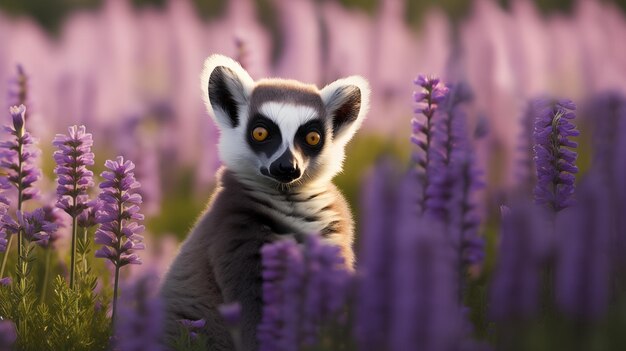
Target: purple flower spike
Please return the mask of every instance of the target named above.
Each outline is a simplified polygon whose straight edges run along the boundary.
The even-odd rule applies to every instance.
[[[331,320],[337,321],[337,315],[344,305],[351,282],[351,275],[345,268],[345,263],[339,254],[339,249],[333,246],[322,244],[318,236],[312,235],[306,239],[302,250],[296,241],[284,240],[263,246],[261,250],[263,270],[263,303],[262,319],[257,329],[257,335],[260,351],[268,350],[297,350],[306,345],[314,345],[317,341],[317,335],[322,324]]]
[[[46,221],[50,223],[56,225],[57,229],[64,226],[64,222],[61,216],[61,210],[51,205],[47,205],[41,208],[44,213],[44,217]],[[45,248],[49,247],[53,247],[57,240],[60,238],[60,234],[58,230],[49,233],[49,237],[48,241],[44,243],[40,243],[41,246]]]
[[[361,192],[363,196],[361,205],[363,216],[360,251],[358,286],[356,290],[360,292],[356,297],[356,314],[354,331],[358,345],[358,349],[363,351],[384,349],[387,336],[390,332],[389,328],[391,315],[389,306],[391,302],[389,298],[390,291],[392,266],[391,258],[395,256],[393,248],[393,241],[385,234],[394,232],[397,224],[393,217],[395,210],[397,192],[394,185],[398,177],[395,170],[397,165],[386,159],[378,162],[366,181]],[[415,194],[417,189],[403,189],[405,195]],[[417,188],[418,183],[417,179],[413,179],[412,184]],[[411,203],[416,203],[416,199],[411,199]]]
[[[0,223],[2,219],[7,213],[8,207],[10,202],[3,194],[4,191],[11,187],[11,186],[8,182],[5,177],[0,177]],[[0,225],[0,252],[6,252],[8,243],[7,236],[8,234],[4,226]]]
[[[411,138],[411,142],[417,146],[417,150],[414,154],[414,160],[420,169],[424,172],[429,168],[433,133],[434,133],[434,116],[439,106],[446,98],[448,91],[446,87],[441,84],[439,78],[429,77],[420,74],[414,82],[421,90],[414,93],[414,101],[418,104],[414,111],[416,114],[415,118],[411,121],[413,132]],[[423,182],[427,182],[427,178],[423,178]],[[423,189],[427,187],[425,183]]]
[[[190,330],[198,330],[204,328],[207,322],[203,319],[197,320],[193,320],[183,319],[177,321],[184,327]]]
[[[0,280],[0,286],[10,286],[12,282],[12,279],[10,277],[6,277],[1,279]]]
[[[8,233],[14,234],[21,230],[23,231],[23,237],[26,241],[36,243],[43,246],[47,245],[51,234],[55,232],[57,228],[57,225],[46,220],[46,212],[41,208],[31,212],[16,211],[17,221],[15,221],[10,215],[4,215],[2,219],[2,225]]]
[[[98,199],[90,201],[86,203],[87,209],[82,212],[78,217],[78,226],[82,228],[89,228],[94,226],[98,224],[97,221],[96,216],[98,212],[102,206],[102,202]]]
[[[6,231],[2,230],[0,230],[0,252],[4,252],[6,251],[8,242],[6,238],[7,236]]]
[[[39,177],[39,171],[33,162],[38,152],[33,148],[34,140],[24,128],[24,117],[26,110],[24,105],[10,107],[10,112],[13,122],[13,128],[5,127],[5,130],[12,135],[12,139],[0,143],[0,149],[4,149],[0,152],[0,165],[7,170],[7,179],[12,184],[22,193],[21,200],[24,201],[37,197],[37,190],[31,186]]]
[[[9,106],[24,105],[29,106],[29,110],[31,108],[32,104],[29,98],[29,78],[22,66],[23,65],[17,64],[17,75],[11,78],[9,84],[8,94],[8,98]]]
[[[96,219],[100,226],[95,235],[95,243],[105,245],[96,251],[96,257],[109,259],[117,268],[130,264],[141,264],[141,260],[135,252],[144,249],[143,238],[139,233],[143,232],[144,227],[136,222],[145,219],[139,212],[139,206],[142,201],[141,196],[134,192],[141,186],[135,179],[133,172],[134,164],[119,155],[115,161],[107,160],[104,166],[110,170],[102,172],[101,175],[105,180],[100,184],[101,192],[98,199],[102,202],[102,209],[96,214]]]
[[[182,320],[178,320],[178,321],[183,328],[186,329],[189,334],[190,339],[193,340],[197,339],[198,335],[198,333],[201,333],[207,322],[203,319],[196,320],[180,319]]]
[[[496,321],[513,321],[524,320],[532,317],[538,312],[541,277],[541,267],[551,248],[547,221],[533,204],[528,202],[520,202],[510,208],[502,207],[502,215],[501,238],[499,261],[492,280],[490,312],[492,318]]]
[[[575,106],[573,102],[565,99],[556,101],[539,99],[534,101],[536,115],[534,132],[535,144],[534,150],[537,173],[537,183],[534,194],[537,203],[547,205],[556,212],[561,210],[571,205],[573,201],[571,198],[574,192],[575,175],[578,171],[575,162],[577,155],[575,151],[571,150],[577,148],[577,143],[570,141],[569,138],[580,134],[570,120],[575,118]]]
[[[115,349],[122,351],[158,351],[165,350],[161,342],[162,334],[164,329],[163,320],[163,307],[160,299],[155,295],[155,291],[158,291],[158,282],[156,274],[148,274],[141,277],[133,284],[126,287],[124,296],[120,301],[120,307],[119,311],[120,317],[115,325],[116,345]]]
[[[457,282],[454,253],[446,242],[443,227],[431,218],[425,217],[419,218],[406,209],[398,216],[401,223],[397,230],[396,237],[395,268],[392,274],[393,280],[391,302],[392,317],[390,328],[390,350],[407,350],[411,349],[428,350],[452,350],[459,343],[463,333],[461,308],[457,301],[456,288]]]
[[[92,135],[86,132],[85,126],[73,126],[68,129],[69,135],[57,134],[52,144],[58,149],[54,154],[54,158],[57,165],[54,172],[57,176],[57,194],[59,198],[57,206],[73,217],[80,215],[87,207],[87,189],[93,186],[93,173],[86,167],[94,165],[94,154],[90,151],[93,144]]]
[[[556,226],[560,240],[558,249],[559,253],[555,273],[555,295],[557,306],[569,316],[575,319],[585,321],[593,321],[603,316],[607,309],[609,303],[611,267],[610,255],[606,254],[611,251],[611,209],[610,204],[607,200],[609,196],[609,188],[597,178],[587,178],[579,190],[579,203],[562,212],[563,216],[557,218]]]

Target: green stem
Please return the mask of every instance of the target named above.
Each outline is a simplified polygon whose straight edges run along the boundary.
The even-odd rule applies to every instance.
[[[48,247],[47,249],[46,247],[45,265],[44,272],[44,277],[42,291],[40,303],[44,305],[46,299],[48,282],[49,277],[50,265],[52,248]]]
[[[20,299],[21,309],[18,313],[18,317],[20,329],[20,333],[23,335],[27,335],[26,328],[27,325],[26,320],[30,313],[28,302],[27,302],[30,296],[29,289],[28,285],[29,285],[28,279],[30,260],[31,253],[33,248],[29,242],[29,246],[25,248],[25,255],[23,259],[20,263],[17,268],[17,275],[18,279],[17,283]]]
[[[121,258],[120,252],[122,244],[121,245],[122,237],[122,227],[123,221],[122,217],[123,211],[123,203],[121,200],[121,193],[118,202],[118,220],[117,233],[118,239],[116,244],[116,248],[117,258],[115,264],[116,268],[115,272],[114,291],[112,311],[112,324],[114,325],[115,321],[117,302],[118,290],[119,276],[120,262]]]
[[[3,256],[2,263],[0,269],[0,278],[3,278],[4,276],[5,269],[6,267],[10,249],[11,249],[13,241],[13,235],[10,235],[8,241],[6,250]]]
[[[83,265],[85,274],[87,273],[88,267],[87,257],[86,253],[88,249],[87,247],[88,243],[88,230],[85,226],[83,229],[83,240],[84,250],[82,257]]]
[[[112,308],[112,324],[115,324],[116,311],[117,305],[118,290],[119,280],[119,269],[120,267],[116,264],[115,274],[114,287],[113,303]]]
[[[17,184],[18,196],[17,211],[21,212],[22,208],[23,198],[23,190],[22,186],[23,180],[23,148],[24,146],[22,141],[23,131],[23,127],[21,133],[18,132],[18,134],[22,134],[18,137],[18,169],[17,173],[18,179]],[[23,238],[23,232],[20,228],[18,231],[18,267],[21,263],[23,254],[24,247]]]
[[[75,284],[75,267],[76,253],[77,227],[77,216],[73,216],[72,221],[72,233],[71,252],[70,275],[70,288],[74,290]],[[75,203],[75,198],[74,201]]]

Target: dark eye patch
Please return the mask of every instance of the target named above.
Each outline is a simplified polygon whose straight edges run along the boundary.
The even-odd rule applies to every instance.
[[[320,153],[322,149],[325,142],[326,132],[326,128],[323,122],[318,119],[314,119],[300,126],[295,135],[294,145],[298,147],[305,156],[309,157],[313,157]],[[306,138],[307,134],[312,131],[318,132],[320,136],[320,140],[318,144],[314,145],[310,145],[306,142]]]
[[[249,121],[247,128],[247,135],[246,139],[252,150],[256,153],[264,153],[268,158],[277,151],[282,142],[282,138],[279,127],[273,121],[259,113],[255,113]],[[268,131],[268,135],[266,139],[262,141],[258,141],[253,138],[252,131],[258,127],[263,127]]]

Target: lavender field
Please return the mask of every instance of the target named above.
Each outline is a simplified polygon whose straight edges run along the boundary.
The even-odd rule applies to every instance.
[[[209,201],[222,162],[217,155],[219,132],[203,103],[200,76],[205,58],[216,53],[232,57],[256,79],[276,76],[324,86],[342,77],[358,74],[369,81],[371,106],[363,125],[348,145],[343,170],[333,181],[349,201],[355,221],[355,270],[347,269],[340,250],[314,233],[299,241],[284,239],[261,247],[262,317],[255,331],[260,351],[325,350],[393,351],[554,350],[626,350],[626,43],[626,6],[620,1],[582,0],[570,1],[492,0],[459,1],[375,0],[83,1],[57,1],[0,2],[0,157],[0,350],[205,350],[212,333],[205,320],[180,319],[178,336],[165,338],[166,311],[159,289],[180,245]],[[241,339],[242,310],[238,301],[225,301],[218,309],[237,347]],[[76,8],[61,15],[45,6],[68,9],[71,2]],[[546,3],[563,5],[547,10]]]

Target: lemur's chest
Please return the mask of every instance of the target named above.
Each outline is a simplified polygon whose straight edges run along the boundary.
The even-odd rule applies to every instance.
[[[249,197],[256,203],[259,211],[265,214],[271,223],[268,223],[277,234],[312,234],[319,233],[325,236],[338,232],[342,219],[336,205],[336,195],[330,191],[318,190],[312,191],[289,194],[258,192],[249,193]]]

